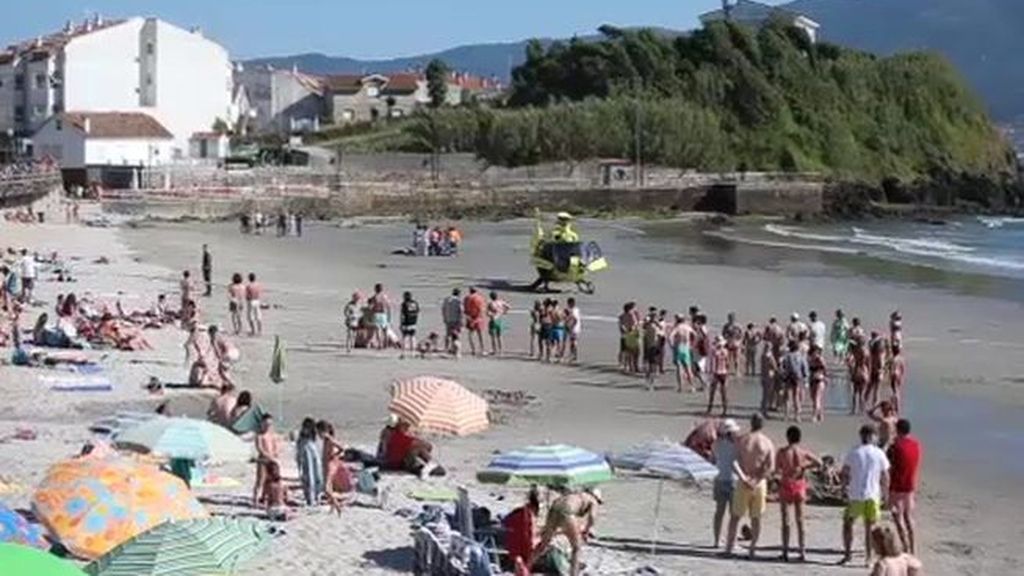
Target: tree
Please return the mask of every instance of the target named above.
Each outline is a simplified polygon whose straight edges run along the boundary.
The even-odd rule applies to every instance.
[[[433,59],[428,64],[425,71],[430,99],[430,106],[433,108],[439,108],[443,106],[447,98],[449,69],[446,63],[439,59]]]

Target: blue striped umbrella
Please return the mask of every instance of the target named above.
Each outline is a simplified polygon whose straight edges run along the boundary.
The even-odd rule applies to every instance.
[[[678,443],[665,440],[656,440],[640,444],[627,451],[612,458],[612,463],[617,467],[629,470],[641,471],[672,479],[697,482],[713,480],[718,472],[717,468],[692,450]]]
[[[160,417],[140,423],[119,433],[115,438],[116,446],[127,448],[140,448],[152,453],[172,458],[199,460],[211,459],[219,461],[247,461],[251,456],[251,447],[230,431],[223,427],[206,421],[186,418],[168,418]]]
[[[241,563],[250,559],[263,548],[269,539],[269,531],[265,524],[252,521],[217,517],[213,518],[164,523],[123,543],[86,567],[86,572],[92,576],[180,576],[232,574]]]
[[[509,484],[541,484],[551,486],[573,487],[594,485],[612,480],[611,470],[604,457],[589,451],[569,445],[556,444],[531,446],[503,453],[495,457],[488,466],[477,474],[478,480],[486,483]]]
[[[44,537],[41,526],[31,523],[23,516],[0,503],[0,543],[16,544],[43,549],[48,549],[50,545]]]

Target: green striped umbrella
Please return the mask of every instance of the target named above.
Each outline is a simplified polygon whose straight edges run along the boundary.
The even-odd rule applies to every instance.
[[[488,466],[477,474],[478,480],[486,483],[509,484],[540,484],[552,486],[576,487],[594,485],[612,480],[612,472],[605,458],[592,452],[572,446],[558,444],[532,446],[503,453],[495,457]]]
[[[232,574],[238,565],[253,557],[269,540],[269,532],[266,526],[257,522],[217,517],[213,518],[164,523],[120,545],[86,567],[86,572],[91,576],[183,576]]]
[[[84,576],[83,572],[72,563],[46,552],[30,547],[6,543],[0,543],[0,573],[4,576]]]

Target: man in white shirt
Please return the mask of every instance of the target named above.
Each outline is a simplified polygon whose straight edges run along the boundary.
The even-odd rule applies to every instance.
[[[844,554],[841,564],[846,564],[852,559],[853,526],[859,518],[864,518],[865,532],[866,566],[871,564],[871,532],[880,515],[883,495],[888,494],[890,464],[885,454],[876,444],[876,431],[873,425],[865,424],[860,430],[861,444],[849,452],[845,459],[842,471],[842,476],[848,499],[848,504],[844,513],[843,528]]]
[[[816,311],[811,311],[809,314],[810,325],[809,326],[811,343],[823,350],[825,350],[826,337],[828,329],[825,323],[819,319]]]
[[[21,298],[24,303],[31,304],[32,300],[32,296],[37,276],[37,270],[35,258],[29,255],[27,249],[22,249],[19,263],[22,286]]]

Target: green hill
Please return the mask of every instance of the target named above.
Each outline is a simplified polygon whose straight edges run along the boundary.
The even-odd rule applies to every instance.
[[[880,184],[883,180],[928,181],[988,180],[1002,186],[1016,176],[1016,162],[1010,148],[992,124],[984,108],[953,67],[940,56],[918,53],[881,57],[824,43],[812,44],[801,31],[775,21],[759,30],[721,23],[684,37],[670,38],[650,32],[603,28],[603,40],[528,45],[525,64],[515,69],[508,105],[500,109],[443,110],[406,128],[419,147],[474,152],[492,164],[513,166],[560,160],[634,156],[638,128],[643,156],[648,163],[710,171],[731,170],[820,171],[840,180]]]

